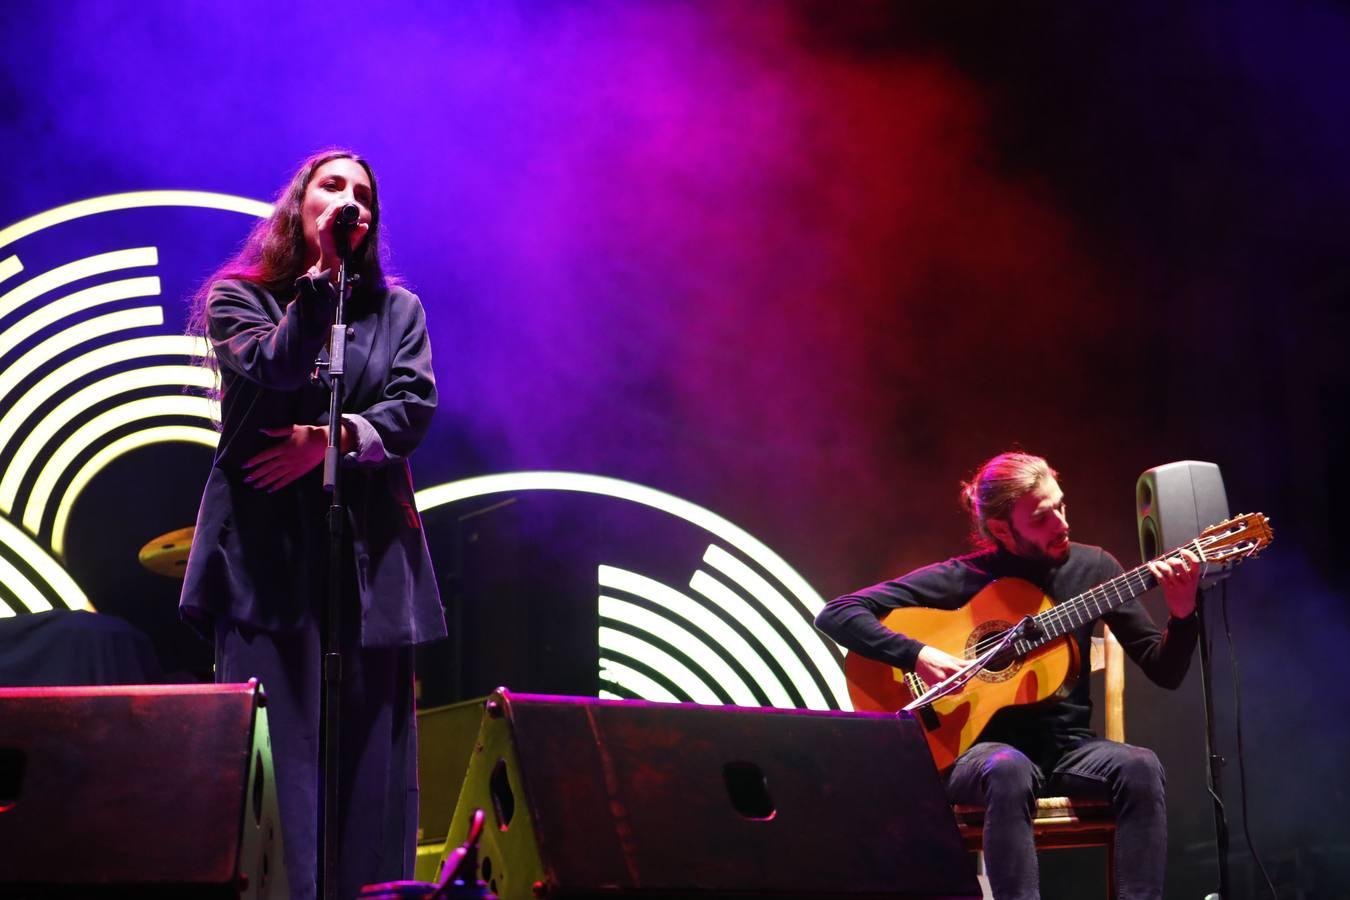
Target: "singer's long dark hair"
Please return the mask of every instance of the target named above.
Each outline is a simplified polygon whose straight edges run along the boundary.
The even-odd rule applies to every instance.
[[[335,159],[349,158],[362,166],[371,182],[370,226],[351,263],[352,272],[359,274],[363,289],[384,287],[396,281],[384,272],[383,252],[380,240],[380,211],[378,187],[372,167],[365,159],[346,149],[329,148],[307,158],[275,199],[273,215],[255,225],[239,252],[207,278],[192,298],[187,328],[189,335],[207,335],[207,303],[212,283],[225,279],[242,279],[265,286],[284,307],[294,280],[304,273],[307,248],[303,230],[302,207],[307,188],[318,168]]]

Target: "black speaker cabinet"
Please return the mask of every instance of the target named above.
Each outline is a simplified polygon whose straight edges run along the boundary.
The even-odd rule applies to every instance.
[[[500,689],[489,698],[450,830],[449,847],[463,840],[474,808],[487,811],[478,873],[503,900],[628,896],[658,898],[761,897],[794,898],[979,898],[972,857],[964,849],[938,774],[917,722],[908,716],[670,704],[517,694]]]
[[[1136,504],[1141,553],[1144,560],[1148,561],[1195,538],[1206,528],[1229,518],[1229,510],[1222,477],[1217,464],[1189,460],[1170,463],[1147,470],[1139,476],[1136,486]]]
[[[288,889],[275,796],[269,736],[261,689],[253,681],[247,684],[0,689],[0,894],[9,897],[287,898]]]

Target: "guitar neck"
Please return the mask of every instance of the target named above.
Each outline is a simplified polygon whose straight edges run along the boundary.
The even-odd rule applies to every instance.
[[[1032,633],[1015,641],[1012,646],[1019,657],[1094,621],[1114,609],[1158,586],[1157,579],[1147,565],[1142,565],[1117,576],[1089,590],[1032,617],[1035,624]],[[1194,552],[1198,551],[1197,541],[1192,541],[1183,547]]]

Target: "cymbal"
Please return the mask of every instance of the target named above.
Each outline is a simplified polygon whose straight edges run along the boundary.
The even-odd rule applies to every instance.
[[[173,578],[183,579],[194,530],[193,526],[169,532],[151,540],[140,549],[138,556],[140,563],[151,572]]]

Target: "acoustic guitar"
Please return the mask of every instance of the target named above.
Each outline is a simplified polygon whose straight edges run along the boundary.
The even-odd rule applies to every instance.
[[[995,579],[956,611],[911,607],[894,610],[881,619],[883,626],[961,658],[974,659],[992,649],[1011,630],[1029,616],[1025,629],[959,692],[942,697],[916,709],[938,768],[945,769],[974,744],[994,713],[1008,706],[1052,702],[1070,694],[1081,671],[1078,646],[1071,633],[1159,584],[1146,564],[1115,577],[1071,599],[1057,604],[1032,583],[1016,578]],[[1257,555],[1274,538],[1269,521],[1262,513],[1243,514],[1210,527],[1192,541],[1158,558],[1165,559],[1186,548],[1200,558],[1207,577]],[[854,708],[861,711],[897,711],[922,696],[929,688],[918,676],[851,652],[845,659],[845,672]]]

